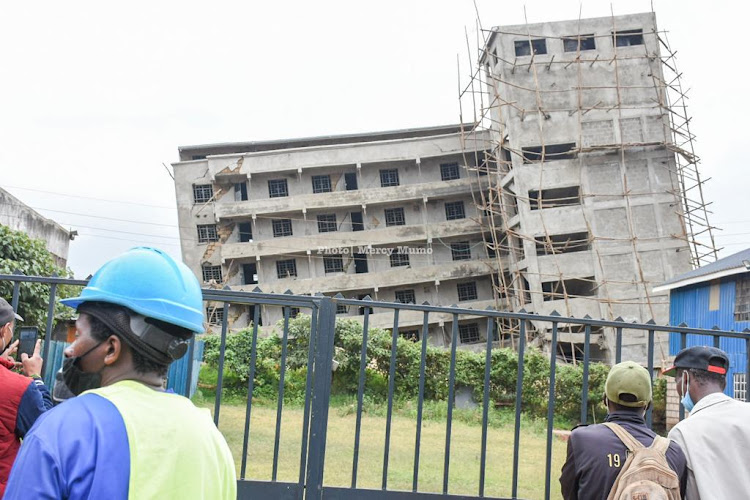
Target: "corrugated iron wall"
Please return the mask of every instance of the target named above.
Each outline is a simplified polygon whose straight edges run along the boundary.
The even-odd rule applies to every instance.
[[[750,327],[750,322],[734,322],[734,314],[736,290],[736,277],[732,276],[720,281],[719,286],[719,301],[717,310],[710,310],[711,283],[709,282],[670,291],[670,325],[677,325],[684,323],[693,328],[705,328],[710,329],[716,327],[722,330],[731,330],[740,331]],[[747,360],[745,343],[744,339],[721,338],[720,346],[730,357],[730,368],[727,378],[727,387],[725,391],[727,395],[733,396],[733,380],[735,371],[743,374],[746,370]],[[687,346],[704,345],[714,345],[710,336],[687,335]],[[670,334],[670,354],[675,356],[680,349],[680,334]]]

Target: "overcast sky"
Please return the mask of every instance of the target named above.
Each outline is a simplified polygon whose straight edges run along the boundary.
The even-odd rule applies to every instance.
[[[86,277],[111,257],[137,244],[156,245],[179,257],[179,244],[173,182],[163,165],[177,160],[177,146],[185,145],[363,132],[458,123],[458,75],[465,81],[470,69],[466,37],[476,44],[476,13],[471,0],[323,1],[230,2],[104,2],[7,2],[0,9],[0,185],[46,216],[80,233],[70,247],[69,265],[78,277]],[[749,179],[744,148],[749,145],[746,119],[750,116],[746,60],[748,6],[743,2],[653,1],[660,30],[666,30],[689,94],[689,111],[705,178],[711,177],[704,194],[713,211],[712,222],[724,230],[716,234],[723,257],[750,246]],[[529,22],[555,21],[590,17],[651,11],[651,2],[639,0],[609,2],[476,0],[483,27],[524,23],[524,4]]]

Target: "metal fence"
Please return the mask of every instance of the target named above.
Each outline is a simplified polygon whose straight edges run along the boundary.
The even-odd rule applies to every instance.
[[[615,360],[621,361],[623,336],[632,331],[646,332],[649,371],[654,374],[655,334],[662,332],[678,334],[684,347],[689,335],[709,335],[717,346],[721,337],[745,339],[745,347],[750,347],[750,337],[747,333],[611,321],[569,318],[553,314],[549,316],[413,304],[387,303],[338,297],[281,295],[225,290],[204,290],[204,300],[223,303],[224,308],[219,349],[217,386],[214,404],[214,421],[219,427],[222,405],[222,392],[225,369],[229,305],[252,306],[251,350],[238,481],[238,498],[321,499],[393,499],[412,500],[436,498],[459,499],[485,497],[487,480],[490,475],[510,473],[510,486],[501,498],[519,498],[519,485],[530,478],[520,476],[519,471],[523,453],[521,441],[524,359],[530,325],[545,325],[551,333],[550,352],[556,353],[560,326],[579,325],[584,329],[583,375],[580,421],[588,421],[590,348],[593,329],[606,328],[614,332],[616,339]],[[351,481],[346,485],[327,485],[324,477],[334,349],[334,335],[337,305],[361,307],[363,328],[354,429]],[[453,441],[452,429],[456,382],[456,355],[459,342],[459,321],[466,318],[486,320],[485,351],[479,465],[474,494],[455,494],[450,482],[451,452],[456,447],[478,444]],[[400,491],[389,488],[396,365],[396,348],[400,325],[398,316],[406,310],[423,314],[419,376],[411,491]],[[363,488],[358,481],[362,437],[374,430],[362,425],[366,374],[368,365],[367,346],[373,309],[389,311],[392,315],[391,340],[381,484],[379,488]],[[420,459],[426,452],[421,447],[423,439],[425,371],[430,315],[447,317],[450,324],[450,364],[446,378],[448,382],[441,487],[439,492],[426,492],[420,489]],[[279,374],[270,480],[248,477],[248,459],[255,430],[251,425],[258,353],[260,306],[282,308],[283,314],[280,330],[281,353],[278,362]],[[521,325],[517,341],[518,360],[512,446],[508,446],[507,453],[512,455],[510,471],[502,470],[495,464],[488,462],[488,447],[501,446],[491,441],[489,433],[491,351],[497,326],[510,319]],[[292,309],[309,311],[311,322],[299,449],[295,454],[299,464],[297,478],[292,481],[279,480],[279,466],[286,371]],[[537,476],[544,474],[544,499],[557,495],[556,479],[558,472],[552,470],[552,454],[555,401],[556,356],[551,356],[544,463],[540,464]],[[47,335],[51,330],[56,285],[61,283],[83,285],[83,281],[0,275],[0,280],[14,281],[14,306],[17,301],[19,287],[24,282],[42,282],[50,285],[50,317],[47,322]],[[194,363],[188,363],[186,379],[193,380]],[[194,357],[194,342],[189,349],[189,360]],[[646,422],[651,426],[651,413],[649,409]]]

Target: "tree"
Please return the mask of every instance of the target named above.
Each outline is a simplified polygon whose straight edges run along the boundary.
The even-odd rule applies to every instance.
[[[56,266],[52,254],[48,251],[44,242],[40,240],[33,239],[23,232],[13,230],[6,226],[0,224],[0,274],[11,274],[18,271],[28,276],[40,276],[49,277],[55,275],[63,277],[73,276],[71,272]],[[18,312],[24,319],[24,326],[38,326],[43,332],[46,325],[50,286],[42,283],[22,283],[19,292]],[[10,302],[13,294],[13,283],[9,281],[0,281],[0,295]],[[57,287],[56,297],[61,298],[73,296],[77,288],[63,285]],[[63,307],[58,301],[54,317],[58,318],[71,316],[72,311]]]

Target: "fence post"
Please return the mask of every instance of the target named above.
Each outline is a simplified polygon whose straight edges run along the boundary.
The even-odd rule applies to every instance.
[[[335,304],[331,298],[324,297],[320,299],[317,334],[315,340],[317,347],[315,351],[312,370],[314,379],[311,414],[310,435],[310,442],[308,454],[308,464],[305,499],[322,500],[323,474],[324,468],[328,410],[331,385],[331,374],[334,336],[335,332]]]

